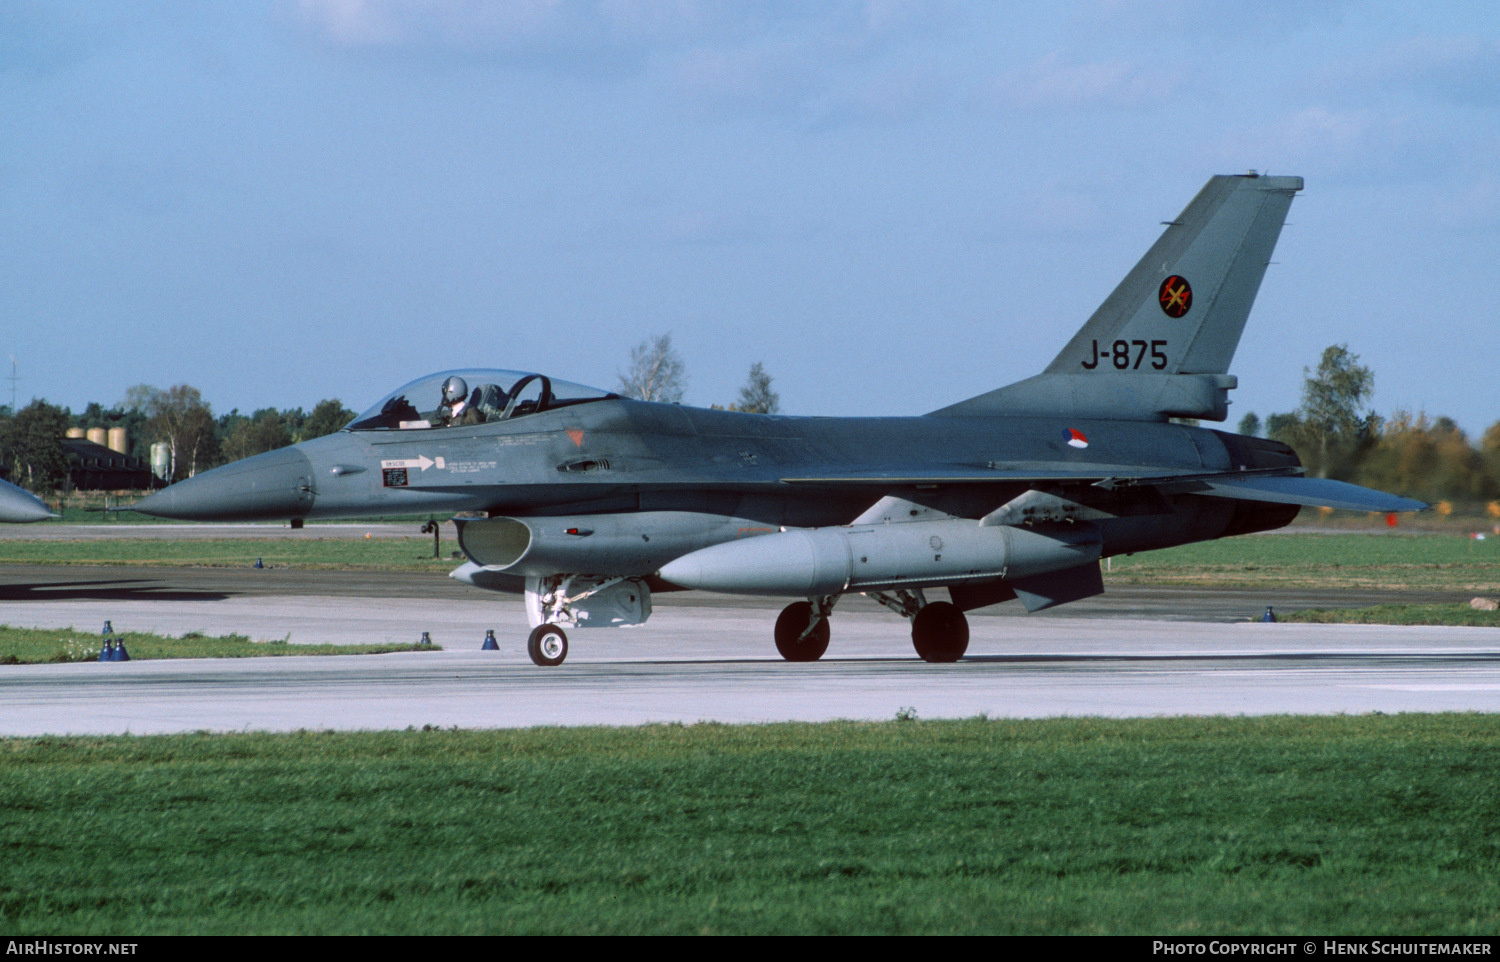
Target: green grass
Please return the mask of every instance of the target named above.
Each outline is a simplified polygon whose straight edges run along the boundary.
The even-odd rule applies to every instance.
[[[149,493],[143,491],[131,498],[110,498],[111,509],[105,510],[103,498],[91,498],[85,504],[67,500],[63,505],[62,516],[39,524],[137,525],[142,524],[203,524],[197,521],[176,521],[170,518],[156,518],[116,506],[119,500],[131,505]],[[308,528],[326,524],[402,524],[418,525],[435,515],[382,515],[362,518],[355,522],[345,521],[308,521]],[[45,502],[53,510],[57,510],[57,497],[48,497]],[[268,521],[265,527],[278,528],[286,521]]]
[[[0,746],[0,931],[11,934],[298,933],[808,933],[1493,934],[1500,925],[1500,718],[1484,714],[1300,718],[909,722],[329,734],[5,739]]]
[[[174,658],[227,658],[302,655],[343,655],[442,650],[440,646],[407,644],[290,644],[286,642],[256,642],[243,635],[207,636],[194,632],[179,638],[146,633],[118,633],[115,638],[123,638],[131,660]],[[94,661],[104,641],[100,634],[69,629],[30,629],[0,625],[0,665]]]
[[[1500,538],[1479,541],[1455,535],[1351,534],[1270,534],[1225,539],[1110,559],[1105,584],[1162,584],[1234,587],[1320,586],[1326,587],[1471,591],[1477,593],[1500,591]]]
[[[409,539],[317,537],[306,530],[299,532],[286,531],[278,537],[221,539],[141,539],[57,541],[49,540],[0,540],[0,564],[65,564],[230,567],[251,567],[260,558],[266,566],[320,569],[432,571],[445,573],[461,563],[450,556],[457,546],[452,538],[443,539],[443,558],[433,559],[432,539],[424,535]]]
[[[1473,609],[1466,603],[1449,604],[1386,604],[1354,609],[1319,609],[1293,612],[1285,615],[1278,614],[1279,620],[1289,622],[1451,626],[1500,627],[1500,611],[1486,611]]]

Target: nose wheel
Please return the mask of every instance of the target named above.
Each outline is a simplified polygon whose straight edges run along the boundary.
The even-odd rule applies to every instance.
[[[969,640],[969,627],[963,611],[953,604],[942,602],[931,602],[922,607],[912,619],[912,635],[914,646],[919,656],[925,661],[934,663],[955,662],[966,652]]]
[[[565,632],[555,624],[544,624],[534,629],[528,638],[527,651],[530,658],[538,666],[550,667],[559,665],[565,660],[568,649],[568,641]]]

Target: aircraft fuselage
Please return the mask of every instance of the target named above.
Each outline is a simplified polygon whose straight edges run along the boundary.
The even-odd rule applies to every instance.
[[[977,518],[1048,479],[1047,486],[1070,491],[1112,516],[1102,521],[1106,556],[1280,526],[1296,515],[1292,508],[1186,497],[1161,499],[1130,487],[1099,488],[1097,479],[1296,466],[1295,455],[1283,445],[1180,424],[1027,417],[948,417],[834,418],[757,415],[612,398],[502,422],[417,430],[347,431],[238,462],[166,489],[152,498],[152,514],[201,520],[324,519],[390,514],[466,512],[519,517],[670,513],[701,515],[707,528],[720,528],[724,518],[747,523],[713,537],[738,536],[782,529],[849,524],[883,497],[898,496],[938,516]]]

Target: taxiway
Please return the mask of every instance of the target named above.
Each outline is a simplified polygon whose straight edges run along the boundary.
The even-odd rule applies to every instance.
[[[1126,588],[1055,613],[1028,616],[1002,605],[973,614],[970,654],[957,665],[928,665],[914,658],[905,623],[862,599],[849,599],[835,612],[830,653],[818,664],[796,665],[779,660],[769,638],[777,604],[691,593],[660,595],[652,621],[636,629],[574,631],[569,661],[555,670],[533,667],[524,653],[525,619],[518,599],[476,592],[441,576],[269,570],[0,566],[0,622],[13,625],[91,628],[109,618],[118,631],[233,633],[292,641],[415,641],[425,629],[446,650],[395,655],[39,665],[0,667],[0,735],[444,727],[890,719],[903,710],[925,717],[1157,716],[1166,715],[1500,710],[1500,633],[1493,629],[1260,624],[1254,621],[1268,601],[1284,608],[1353,602],[1345,591],[1330,600],[1315,591],[1281,594]],[[501,651],[478,650],[486,628],[495,628]]]

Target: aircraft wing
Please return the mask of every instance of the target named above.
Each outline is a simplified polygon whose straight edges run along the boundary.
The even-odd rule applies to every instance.
[[[1426,503],[1336,480],[1293,476],[1264,476],[1241,478],[1234,475],[1222,475],[1183,482],[1183,492],[1223,498],[1386,513],[1424,510],[1428,507]]]
[[[1111,479],[1121,479],[1129,482],[1158,478],[1165,479],[1180,478],[1181,472],[1131,466],[1090,464],[1084,465],[1038,462],[1016,467],[972,467],[954,466],[915,470],[839,471],[784,477],[780,482],[791,484],[898,486],[940,484],[971,484],[1024,482],[1031,481],[1099,482]]]
[[[1280,468],[1261,471],[1192,474],[1155,468],[1102,465],[1056,465],[1043,463],[1010,469],[887,471],[834,473],[782,478],[783,483],[901,487],[943,484],[970,484],[1032,482],[1087,482],[1099,488],[1154,487],[1164,494],[1190,494],[1228,499],[1389,513],[1425,510],[1426,503],[1340,481],[1301,476]]]

